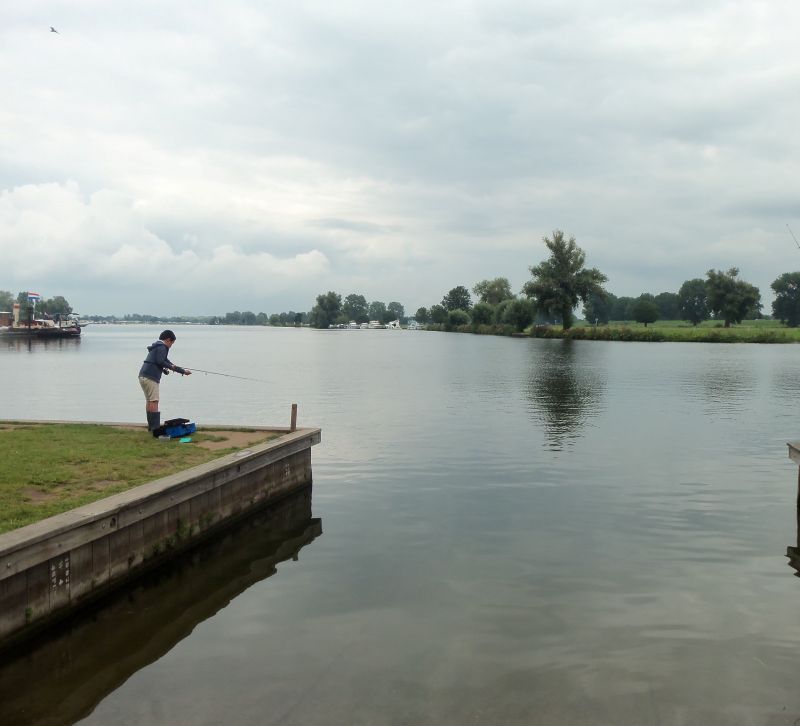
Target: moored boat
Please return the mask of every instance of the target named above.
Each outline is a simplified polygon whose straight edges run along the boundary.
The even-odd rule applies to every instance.
[[[72,338],[79,337],[83,326],[75,315],[70,314],[66,315],[44,316],[36,319],[32,314],[27,322],[20,322],[20,305],[15,302],[13,312],[0,312],[0,336],[29,337],[54,339],[61,338]]]

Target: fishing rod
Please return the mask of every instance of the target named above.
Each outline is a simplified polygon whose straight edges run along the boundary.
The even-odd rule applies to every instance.
[[[242,380],[264,383],[271,383],[263,379],[252,378],[239,376],[225,373],[206,370],[190,366],[186,366],[187,369],[193,372],[198,372],[210,375],[214,375],[231,378]]]
[[[797,239],[790,227],[788,223],[786,225],[798,248],[799,250],[800,248],[800,243]]]

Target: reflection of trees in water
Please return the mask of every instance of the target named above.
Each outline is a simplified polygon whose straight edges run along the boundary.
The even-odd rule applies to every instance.
[[[593,364],[596,359],[582,354],[574,342],[567,340],[537,341],[531,367],[527,393],[533,411],[543,424],[547,447],[556,450],[562,449],[565,443],[576,438],[589,419],[598,414],[606,381]]]

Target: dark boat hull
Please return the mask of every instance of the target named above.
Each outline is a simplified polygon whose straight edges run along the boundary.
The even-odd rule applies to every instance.
[[[80,337],[81,333],[81,328],[32,328],[30,329],[21,327],[3,330],[0,330],[0,337],[13,337],[54,339],[73,338]]]

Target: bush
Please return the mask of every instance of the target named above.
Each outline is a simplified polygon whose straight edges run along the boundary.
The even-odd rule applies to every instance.
[[[533,321],[534,313],[534,307],[532,301],[524,298],[518,298],[510,300],[504,308],[502,323],[513,326],[518,331],[522,331]]]
[[[474,325],[487,325],[493,323],[495,319],[495,311],[493,306],[484,302],[479,302],[472,307],[471,314],[472,321]]]
[[[446,326],[448,330],[453,330],[461,326],[469,325],[470,321],[470,316],[465,310],[459,309],[449,311]]]

